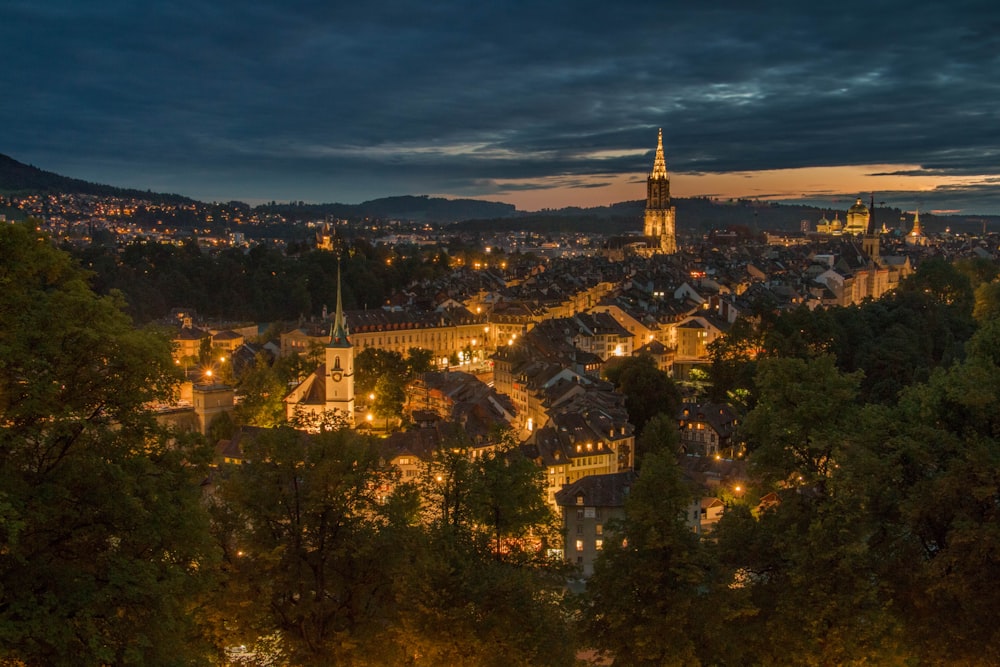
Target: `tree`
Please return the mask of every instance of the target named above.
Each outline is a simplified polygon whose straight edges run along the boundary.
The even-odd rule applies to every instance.
[[[401,354],[395,351],[376,348],[366,348],[359,353],[355,359],[356,390],[359,395],[365,395],[374,392],[377,384],[382,377],[386,375],[398,378],[404,382],[407,374],[407,365]]]
[[[651,418],[642,433],[636,440],[635,465],[636,470],[640,470],[642,466],[642,461],[647,455],[665,453],[678,454],[680,439],[677,419],[664,413],[660,413]]]
[[[388,494],[395,477],[372,448],[351,430],[326,431],[312,436],[284,427],[261,432],[245,448],[247,464],[227,470],[218,487],[216,526],[225,547],[225,562],[229,575],[226,588],[220,593],[219,604],[226,611],[232,639],[254,647],[261,639],[278,636],[285,663],[295,665],[332,665],[403,664],[410,655],[409,648],[392,641],[407,603],[395,586],[412,574],[405,565],[418,554],[416,497],[408,486]]]
[[[512,555],[537,550],[536,540],[555,535],[555,518],[545,499],[545,471],[521,452],[510,437],[475,461],[478,480],[471,497],[471,519],[493,536],[493,557],[499,560]]]
[[[404,378],[386,373],[381,376],[375,386],[374,390],[375,398],[373,406],[374,411],[386,419],[386,430],[389,430],[389,419],[402,417],[405,398]]]
[[[746,416],[743,426],[756,470],[767,482],[823,486],[836,465],[835,458],[842,437],[857,409],[856,400],[861,374],[841,374],[836,367],[832,356],[827,355],[811,359],[770,359],[760,362],[756,380],[760,392],[757,406]]]
[[[415,348],[409,348],[406,361],[408,378],[413,378],[423,373],[428,372],[433,370],[433,352],[429,349],[413,347]]]
[[[981,322],[1000,316],[1000,281],[994,281],[981,283],[975,291],[973,315],[977,321]]]
[[[286,419],[286,410],[284,398],[287,392],[288,384],[282,377],[279,369],[269,364],[265,354],[259,352],[254,364],[241,375],[237,388],[241,398],[234,410],[236,421],[241,424],[263,427],[271,427],[284,423]]]
[[[471,456],[471,443],[463,432],[456,429],[435,454],[423,478],[421,488],[426,510],[429,559],[422,563],[418,606],[411,618],[415,631],[411,636],[421,638],[416,648],[427,664],[525,665],[574,665],[574,638],[568,623],[569,610],[565,592],[567,569],[561,560],[547,557],[546,541],[554,538],[551,513],[545,501],[538,467],[497,433],[498,448],[481,456]]]
[[[590,645],[613,658],[615,664],[642,665],[699,665],[696,645],[700,623],[709,621],[698,594],[707,581],[708,563],[697,537],[686,524],[685,515],[693,494],[684,483],[673,452],[659,452],[645,456],[642,472],[627,497],[624,521],[608,527],[604,550],[596,562],[583,599],[581,635],[589,640]]]
[[[923,664],[968,664],[1000,661],[1000,631],[984,616],[1000,602],[994,589],[981,587],[981,582],[1000,575],[1000,540],[997,535],[1000,500],[1000,420],[997,416],[1000,403],[1000,324],[992,319],[976,333],[969,345],[969,359],[945,371],[936,372],[926,384],[909,387],[895,408],[877,413],[859,431],[865,457],[858,456],[848,469],[855,493],[872,509],[869,543],[874,553],[872,572],[878,576],[905,631],[907,643]]]
[[[932,258],[920,264],[916,272],[905,279],[899,289],[904,292],[910,291],[923,292],[931,295],[941,303],[953,307],[957,313],[967,316],[971,314],[974,302],[974,291],[969,275],[944,258]]]
[[[196,441],[168,436],[145,406],[168,399],[175,385],[168,338],[132,327],[119,296],[95,297],[83,272],[30,226],[0,224],[0,375],[0,583],[0,660],[16,663],[58,665],[93,664],[170,664],[207,661],[206,646],[197,637],[195,606],[207,583],[213,560],[199,486],[210,453]]]
[[[753,389],[752,379],[756,366],[756,360],[764,351],[764,333],[762,327],[755,321],[748,318],[738,318],[728,332],[708,345],[708,351],[711,362],[709,369],[710,384],[708,394],[709,399],[714,402],[732,401],[732,397],[742,390],[749,391]]]
[[[626,359],[608,370],[607,377],[625,397],[625,403],[630,422],[635,426],[637,433],[641,433],[645,425],[653,416],[662,413],[673,417],[678,413],[681,402],[680,392],[668,376],[657,368],[655,362],[651,357],[645,355]]]

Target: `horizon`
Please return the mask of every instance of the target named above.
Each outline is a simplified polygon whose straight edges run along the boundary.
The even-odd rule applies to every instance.
[[[152,192],[156,194],[182,196],[204,204],[222,204],[237,202],[252,206],[261,206],[274,202],[278,204],[333,205],[358,206],[370,201],[400,197],[417,197],[480,201],[514,205],[517,212],[530,214],[567,208],[589,208],[608,207],[635,201],[642,201],[644,197],[629,197],[626,192],[644,184],[646,175],[619,175],[623,182],[621,198],[607,201],[592,197],[582,204],[578,198],[556,205],[545,204],[537,208],[523,208],[518,201],[500,194],[485,196],[458,196],[446,193],[427,193],[385,194],[356,201],[327,201],[262,197],[243,198],[235,197],[216,197],[198,198],[182,192],[163,191],[141,186],[124,186],[114,183],[99,183],[68,174],[58,174],[37,165],[21,162],[15,158],[7,156],[16,162],[41,171],[72,179],[82,180],[98,185]],[[868,204],[864,195],[878,195],[879,205],[900,210],[911,214],[917,211],[931,215],[984,216],[995,216],[1000,214],[967,212],[957,209],[939,209],[901,206],[883,200],[893,195],[892,191],[884,192],[859,190],[855,193],[836,193],[824,192],[812,197],[806,195],[754,194],[737,195],[697,192],[689,194],[683,190],[680,194],[672,181],[673,198],[689,199],[702,198],[717,202],[738,201],[751,201],[790,205],[801,205],[829,211],[846,210],[859,199]],[[854,178],[864,178],[872,166],[857,167],[841,167],[789,170],[776,170],[767,176],[789,178],[781,172],[793,171],[793,177],[806,181],[826,171],[854,171]],[[735,173],[710,175],[722,181],[730,179],[752,178],[752,175]],[[912,192],[894,193],[903,200]],[[892,174],[876,174],[872,176],[891,178]],[[874,167],[885,169],[887,165],[878,165]],[[919,202],[919,195],[912,199]]]

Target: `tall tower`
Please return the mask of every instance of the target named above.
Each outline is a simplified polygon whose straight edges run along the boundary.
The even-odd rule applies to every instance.
[[[869,214],[866,227],[862,241],[862,248],[864,253],[872,264],[878,264],[880,261],[880,235],[875,223],[874,208],[874,195],[872,192],[871,201],[871,206],[867,211]]]
[[[340,268],[338,263],[337,295],[336,310],[331,330],[331,339],[325,350],[325,391],[326,403],[325,407],[326,411],[336,410],[341,411],[350,425],[354,426],[355,406],[354,373],[354,349],[349,339],[342,304]]]
[[[647,180],[647,200],[644,218],[644,236],[653,239],[656,246],[654,252],[669,254],[677,252],[675,232],[675,207],[671,206],[669,177],[666,168],[662,140],[662,128],[658,134],[658,142],[654,162],[653,170]]]

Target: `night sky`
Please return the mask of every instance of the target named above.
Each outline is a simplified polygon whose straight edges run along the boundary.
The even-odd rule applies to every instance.
[[[0,5],[1,86],[0,153],[50,171],[95,182],[184,194],[205,201],[289,201],[356,203],[385,195],[422,194],[508,201],[526,210],[642,199],[660,126],[674,195],[795,199],[844,209],[873,189],[877,200],[908,210],[1000,214],[1000,4],[993,2],[768,2],[667,2],[385,0],[378,2],[259,0],[4,0]]]

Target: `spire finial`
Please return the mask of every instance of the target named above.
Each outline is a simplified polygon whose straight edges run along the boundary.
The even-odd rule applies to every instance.
[[[658,132],[658,141],[656,150],[652,175],[653,178],[667,178],[667,172],[665,162],[662,139],[662,128],[660,128]]]

